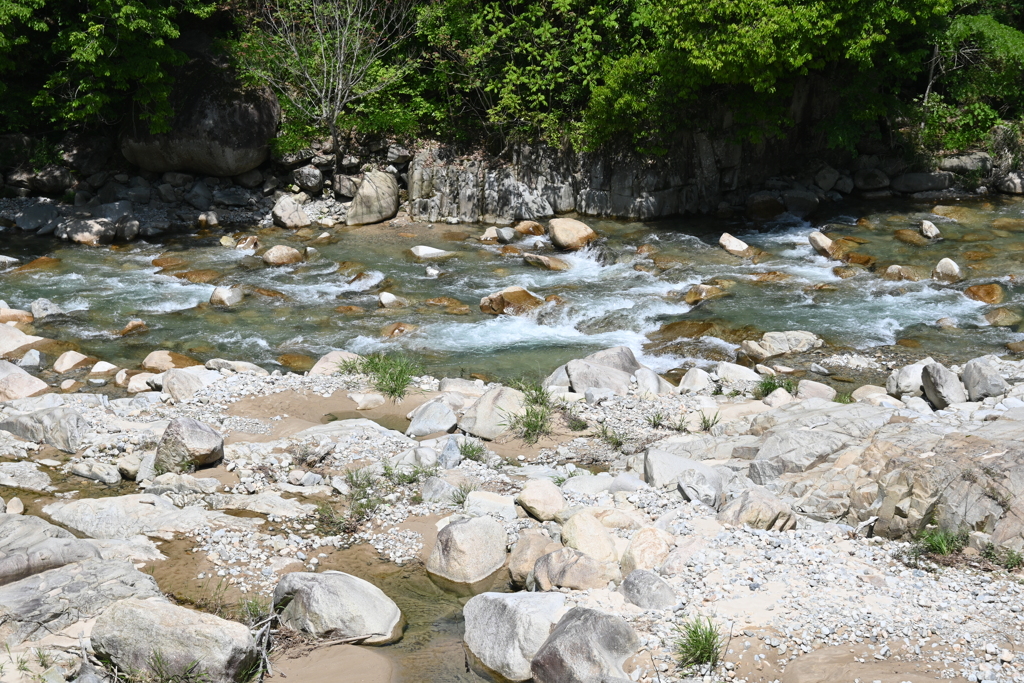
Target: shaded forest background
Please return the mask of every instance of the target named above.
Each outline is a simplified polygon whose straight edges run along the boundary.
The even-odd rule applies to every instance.
[[[158,133],[170,119],[169,95],[177,73],[193,57],[185,43],[203,35],[203,53],[253,84],[273,84],[285,111],[276,145],[278,154],[300,146],[332,126],[350,132],[464,143],[498,153],[519,142],[539,142],[580,151],[618,145],[652,156],[665,153],[679,130],[728,128],[737,138],[753,141],[786,136],[795,124],[793,101],[808,86],[827,94],[825,110],[815,117],[814,132],[828,148],[851,149],[866,137],[895,139],[921,150],[960,150],[984,146],[994,124],[1020,125],[1024,109],[1024,0],[426,0],[358,0],[363,10],[353,34],[376,41],[384,48],[363,57],[362,72],[336,111],[324,111],[315,93],[289,72],[288,46],[274,30],[274,16],[295,27],[314,11],[328,10],[352,18],[356,0],[283,0],[229,4],[192,0],[0,0],[0,131],[46,136],[71,128],[111,127],[137,116]]]

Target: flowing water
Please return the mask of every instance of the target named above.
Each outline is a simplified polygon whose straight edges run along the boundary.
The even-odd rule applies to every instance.
[[[790,217],[757,227],[741,219],[685,218],[652,223],[586,220],[606,241],[602,246],[559,257],[572,264],[569,271],[549,272],[523,264],[521,256],[503,254],[501,245],[482,245],[477,239],[486,226],[415,225],[330,230],[330,244],[313,241],[279,229],[257,231],[262,245],[315,246],[321,257],[295,266],[268,269],[250,253],[220,246],[221,233],[202,233],[100,250],[0,231],[3,252],[26,260],[45,255],[60,260],[45,269],[0,274],[0,297],[14,307],[27,307],[34,298],[47,297],[70,312],[66,318],[38,323],[36,334],[76,341],[90,354],[118,364],[135,364],[153,348],[167,347],[199,358],[228,357],[273,366],[285,354],[319,355],[337,347],[364,353],[398,348],[418,356],[434,374],[544,374],[563,361],[612,345],[629,345],[658,371],[729,356],[737,340],[771,330],[805,329],[820,335],[835,346],[864,350],[912,338],[926,351],[961,357],[1000,351],[1006,342],[1024,339],[1024,334],[986,324],[984,314],[993,309],[961,294],[971,284],[998,281],[1007,289],[1006,307],[1024,304],[1024,204],[1008,198],[994,198],[946,207],[895,202],[835,205],[812,223]],[[814,253],[806,239],[814,227],[858,241],[857,252],[876,260],[876,269],[844,280],[832,271],[837,264]],[[489,316],[478,311],[481,297],[516,284],[544,297],[556,294],[564,303],[550,303],[527,317]],[[878,276],[888,264],[919,266],[926,274],[945,255],[957,260],[968,279],[951,287],[928,280],[892,282]],[[668,322],[713,321],[727,341],[709,337],[684,344],[672,344],[671,334],[652,345],[648,337]],[[215,284],[262,288],[228,311],[207,305]],[[924,217],[938,224],[944,238],[920,247],[895,240],[896,229],[914,229]],[[766,252],[756,265],[728,255],[716,243],[725,230]],[[681,297],[691,285],[717,278],[730,294],[691,308]],[[435,264],[444,273],[435,278],[407,250],[419,243],[455,252],[453,257]],[[411,301],[409,309],[378,309],[376,294],[385,289]],[[115,334],[133,317],[145,320],[150,332],[122,338]],[[417,329],[393,340],[382,337],[382,329],[394,321],[415,325]],[[528,237],[515,245],[525,250],[551,251],[547,237]],[[467,305],[468,312],[425,302],[435,297],[449,297]],[[190,276],[217,279],[197,285],[175,274],[214,271]],[[181,259],[164,270],[152,264],[160,257]],[[951,317],[960,329],[939,329],[934,322]]]

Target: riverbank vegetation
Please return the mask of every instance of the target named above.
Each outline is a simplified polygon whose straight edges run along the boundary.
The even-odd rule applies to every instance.
[[[212,60],[233,64],[254,82],[273,86],[285,108],[280,149],[341,131],[443,139],[500,153],[516,142],[541,142],[582,151],[613,145],[655,155],[668,149],[679,131],[728,129],[737,139],[755,141],[787,135],[806,122],[801,110],[814,104],[813,132],[830,147],[851,149],[867,135],[929,149],[959,150],[983,145],[995,123],[1019,120],[1024,112],[1024,4],[1019,0],[853,0],[839,4],[806,0],[738,0],[730,3],[681,0],[246,0],[230,5],[202,0],[107,0],[87,4],[71,0],[11,0],[0,4],[0,93],[5,98],[0,130],[37,133],[77,126],[115,125],[133,113],[157,131],[165,128],[171,114],[168,97],[177,69],[196,53],[194,34],[205,35],[201,50]]]

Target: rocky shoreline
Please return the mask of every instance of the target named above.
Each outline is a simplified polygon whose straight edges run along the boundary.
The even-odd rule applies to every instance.
[[[986,356],[949,369],[928,359],[892,370],[885,387],[864,385],[844,397],[822,384],[722,362],[711,373],[692,368],[676,387],[645,368],[622,346],[567,363],[543,383],[555,407],[550,434],[531,447],[509,429],[536,399],[515,388],[481,381],[416,377],[401,404],[388,403],[373,387],[373,376],[340,372],[348,352],[329,353],[306,375],[271,373],[250,364],[217,359],[204,364],[159,351],[147,360],[147,390],[128,396],[41,392],[24,370],[3,362],[0,485],[6,499],[0,527],[0,635],[11,648],[3,680],[28,680],[37,674],[93,682],[93,654],[123,670],[153,668],[153,651],[182,671],[198,660],[213,680],[239,680],[261,660],[273,596],[278,637],[292,630],[332,641],[387,643],[401,638],[404,617],[391,598],[360,577],[328,571],[349,548],[370,544],[381,562],[423,568],[443,589],[467,596],[464,640],[472,670],[495,681],[686,680],[696,672],[676,667],[677,629],[698,616],[709,617],[727,640],[712,679],[753,681],[800,680],[816,671],[874,680],[1020,681],[1021,593],[1013,559],[1024,547],[1016,477],[1024,428],[1024,364]],[[249,627],[181,605],[204,607],[211,582],[236,600],[264,606]],[[931,527],[966,534],[957,562],[915,552],[917,536]],[[356,412],[384,421],[386,414],[405,416],[409,436],[364,418],[325,421],[325,414]],[[219,633],[201,648],[174,639],[178,630]],[[814,345],[813,336],[788,332],[793,353]]]

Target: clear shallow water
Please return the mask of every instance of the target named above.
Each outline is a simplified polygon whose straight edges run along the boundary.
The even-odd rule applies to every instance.
[[[1008,290],[1004,306],[1015,309],[1024,304],[1024,223],[996,219],[1024,219],[1024,204],[1001,198],[932,213],[932,204],[844,204],[811,223],[793,218],[758,227],[738,219],[683,219],[653,223],[587,220],[607,241],[601,248],[560,256],[573,266],[568,272],[543,272],[476,240],[486,226],[414,226],[327,230],[332,242],[315,245],[321,258],[292,267],[267,268],[250,254],[219,245],[223,232],[172,237],[161,243],[140,242],[111,249],[94,249],[20,235],[11,229],[0,232],[1,252],[27,260],[44,255],[61,260],[53,269],[0,274],[0,299],[24,309],[37,297],[48,297],[69,311],[68,319],[38,324],[37,334],[78,341],[87,352],[115,363],[135,364],[155,347],[170,348],[203,359],[220,356],[273,365],[284,354],[319,355],[337,347],[362,352],[397,349],[416,354],[435,373],[544,374],[563,361],[612,345],[627,344],[659,371],[729,353],[734,345],[716,340],[657,349],[648,345],[648,335],[670,322],[707,319],[727,328],[806,329],[839,346],[863,350],[911,337],[926,351],[965,357],[998,350],[1008,341],[1024,339],[1024,334],[988,326],[983,315],[993,308],[966,298],[961,291],[971,284],[998,281]],[[838,264],[815,254],[806,239],[814,227],[866,241],[856,251],[877,259],[879,269],[842,280],[832,270]],[[545,297],[556,294],[565,304],[550,304],[526,317],[488,316],[479,312],[480,298],[514,284]],[[945,255],[959,262],[969,280],[951,287],[931,282],[889,282],[877,275],[892,263],[930,268]],[[215,285],[241,284],[269,291],[250,294],[240,306],[226,311],[206,304]],[[892,238],[896,229],[915,228],[922,217],[937,223],[944,239],[925,246],[910,246]],[[691,308],[681,298],[691,285],[716,278],[727,280],[728,296]],[[445,274],[432,279],[407,250],[418,243],[456,252],[454,257],[436,264]],[[724,230],[767,252],[757,265],[728,255],[716,243]],[[287,244],[301,248],[312,242],[274,228],[258,232],[262,245]],[[378,309],[376,295],[385,289],[413,302],[406,310]],[[469,306],[469,314],[455,315],[425,301],[448,296]],[[216,282],[197,285],[173,276],[177,272],[215,270]],[[381,337],[381,329],[393,322],[413,323],[418,329],[394,340]],[[115,335],[132,317],[146,320],[149,333],[122,338]],[[550,254],[547,238],[528,238],[515,246]],[[178,257],[186,264],[163,273],[152,261],[161,257]],[[938,330],[933,323],[951,317],[962,330]],[[338,306],[359,306],[366,312],[354,315],[336,312]],[[756,282],[757,275],[769,272],[782,281]],[[643,244],[657,248],[654,255],[637,255]]]

